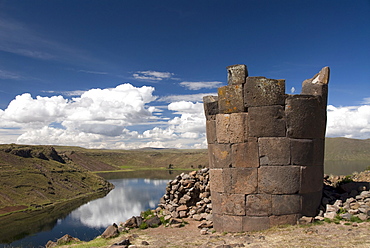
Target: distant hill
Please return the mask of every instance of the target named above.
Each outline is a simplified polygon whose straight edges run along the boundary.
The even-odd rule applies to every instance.
[[[208,153],[206,149],[191,149],[187,150],[183,149],[165,149],[149,148],[130,150],[110,150],[88,149],[77,147],[54,147],[58,152],[82,167],[92,171],[132,170],[155,169],[167,169],[171,167],[173,169],[196,169],[206,167],[208,167]]]
[[[200,167],[208,167],[208,153],[206,149],[191,149],[187,150],[177,149],[171,149],[145,148],[133,150],[108,150],[86,149],[78,147],[56,147],[59,153],[64,154],[77,164],[91,171],[104,171],[130,169],[138,170],[139,169],[166,169],[171,164],[174,169],[196,169]],[[325,157],[325,161],[369,161],[370,166],[370,139],[365,140],[342,138],[326,138]]]
[[[109,189],[111,186],[107,181],[74,163],[66,157],[62,157],[51,146],[37,146],[13,145],[0,145],[0,215],[9,212],[26,208],[38,208],[59,202],[69,200],[74,198]]]
[[[370,161],[370,139],[362,140],[358,139],[340,138],[326,138],[325,155],[325,160],[336,161],[342,160],[349,161]]]

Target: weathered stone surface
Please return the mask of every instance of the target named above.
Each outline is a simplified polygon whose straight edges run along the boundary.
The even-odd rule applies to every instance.
[[[127,220],[126,220],[123,226],[126,227],[130,228],[134,228],[138,227],[137,222],[135,217],[133,217],[131,218]]]
[[[248,73],[246,65],[238,64],[236,65],[232,65],[227,67],[228,77],[228,85],[233,85],[244,84],[247,77],[248,77]]]
[[[242,231],[257,231],[265,229],[268,229],[270,226],[270,222],[269,217],[260,217],[248,216],[244,216],[243,218]]]
[[[322,105],[321,101],[318,96],[296,95],[289,95],[286,100],[286,107],[285,114],[286,112],[287,127],[288,137],[295,138],[305,139],[306,138],[325,138],[326,116],[326,111],[322,109],[321,105]]]
[[[293,194],[295,195],[272,195],[272,214],[275,215],[280,215],[297,214],[300,212],[301,208],[301,198],[299,195]]]
[[[300,193],[302,194],[321,191],[323,188],[323,178],[324,174],[323,170],[324,170],[323,166],[302,166],[301,169],[301,186]]]
[[[262,107],[252,107],[248,108],[248,137],[286,137],[286,126],[284,110],[284,106],[264,106]]]
[[[223,189],[225,188],[223,182],[223,169],[210,169],[210,187],[212,192],[222,192],[226,191]]]
[[[329,67],[323,67],[320,72],[316,74],[313,78],[305,80],[302,84],[302,94],[313,95],[317,95],[322,96],[323,102],[326,108],[328,91],[328,86],[330,75],[330,71]]]
[[[231,85],[225,86],[218,88],[218,101],[219,113],[221,114],[225,114],[243,112],[245,111],[243,100],[243,87],[242,83],[237,85]]]
[[[324,164],[325,143],[325,138],[322,138],[318,139],[313,139],[313,165],[315,165],[319,166],[319,165],[323,166]]]
[[[222,230],[228,232],[240,232],[244,229],[242,229],[243,223],[243,218],[245,217],[239,216],[227,215],[223,215],[222,218],[223,223],[222,226]],[[216,231],[218,230],[215,227]]]
[[[309,193],[301,194],[302,200],[302,207],[301,214],[305,216],[313,217],[317,215],[318,213],[318,208],[319,208],[322,197],[322,192],[320,189],[320,191]]]
[[[258,145],[257,138],[252,137],[247,140],[249,141],[244,143],[234,144],[232,146],[232,156],[231,154],[232,162],[232,167],[238,168],[249,167],[258,167],[259,165],[258,149]]]
[[[220,114],[216,115],[216,127],[217,131],[216,134],[218,143],[243,143],[246,139],[245,135],[247,128],[247,119],[248,113],[235,113],[233,114]]]
[[[115,224],[112,225],[108,227],[107,228],[103,233],[101,236],[102,237],[106,239],[112,238],[118,236],[119,232],[118,230],[118,226]]]
[[[231,145],[229,144],[209,144],[208,146],[208,150],[210,161],[210,167],[213,168],[226,168],[230,167],[232,162],[231,157]]]
[[[300,166],[263,166],[258,169],[258,187],[259,193],[276,194],[294,194],[299,192],[300,186]]]
[[[230,180],[232,184],[232,193],[241,194],[252,194],[257,193],[257,183],[258,179],[257,168],[232,168],[228,169],[223,169],[230,172],[231,172],[231,180]],[[225,180],[224,183],[226,183]]]
[[[213,144],[217,141],[216,130],[216,121],[214,120],[208,120],[210,121],[206,121],[206,131],[207,143],[209,144]]]
[[[205,114],[207,120],[213,120],[215,119],[215,115],[219,113],[218,100],[218,96],[204,96],[203,98],[203,102]]]
[[[213,228],[217,231],[222,231],[224,230],[223,225],[223,216],[224,215],[220,214],[213,213]]]
[[[228,195],[224,195],[223,203],[225,211],[225,214],[234,215],[245,215],[245,195],[243,194],[226,194]]]
[[[280,80],[270,79],[263,77],[248,77],[245,84],[244,89],[244,95],[246,107],[266,106],[277,105],[284,105],[285,97],[286,97],[285,92],[285,80]]]
[[[308,166],[313,164],[313,141],[310,139],[292,139],[290,140],[291,160],[291,164],[295,165],[299,165],[304,166],[302,165]]]
[[[300,219],[299,217],[298,224],[303,225],[304,225],[308,224],[313,223],[315,218],[313,217],[302,216]]]
[[[270,225],[272,226],[287,225],[293,225],[297,224],[297,222],[299,218],[299,214],[290,214],[286,215],[282,215],[278,216],[275,215],[269,216],[270,221]]]
[[[161,223],[161,221],[159,217],[157,216],[155,216],[145,221],[149,227],[156,227],[160,225]]]
[[[57,245],[57,243],[50,240],[49,240],[45,246],[46,248],[50,248],[58,246]]]
[[[223,214],[225,212],[223,202],[223,193],[215,192],[217,191],[212,191],[212,213],[215,214]]]
[[[71,242],[76,242],[80,241],[80,239],[70,236],[72,235],[66,234],[65,235],[58,239],[56,243],[58,245],[64,245]]]
[[[271,195],[269,194],[251,194],[246,196],[246,215],[253,216],[267,216],[271,215],[272,210]]]
[[[270,165],[289,165],[290,163],[290,141],[288,138],[282,137],[268,137],[266,138],[260,138],[258,139],[259,151],[259,158],[260,164],[261,166]]]

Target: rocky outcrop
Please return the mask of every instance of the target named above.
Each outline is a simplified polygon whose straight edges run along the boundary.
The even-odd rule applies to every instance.
[[[25,158],[37,158],[45,160],[53,160],[61,163],[65,163],[64,159],[62,158],[52,146],[30,146],[12,145],[8,145],[10,146],[3,149],[7,154],[8,153],[12,154]]]
[[[119,234],[118,226],[114,223],[114,224],[110,226],[105,230],[101,236],[102,237],[106,239],[112,238],[118,236]]]
[[[49,241],[48,242],[45,247],[48,248],[54,247],[67,244],[68,243],[72,242],[76,242],[81,241],[77,238],[75,238],[68,234],[65,235],[57,240],[57,242]]]

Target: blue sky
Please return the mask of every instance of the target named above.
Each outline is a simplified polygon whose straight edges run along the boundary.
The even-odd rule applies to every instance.
[[[219,86],[226,85],[226,66],[237,64],[246,64],[250,75],[286,80],[286,92],[291,93],[292,88],[299,94],[302,81],[313,76],[324,66],[331,67],[327,136],[334,137],[370,138],[370,0],[346,1],[243,0],[235,1],[149,1],[137,0],[133,1],[37,0],[0,0],[0,143],[14,143],[68,145],[103,148],[135,148],[147,146],[189,148],[205,148],[204,117],[202,113],[202,95],[216,93]]]

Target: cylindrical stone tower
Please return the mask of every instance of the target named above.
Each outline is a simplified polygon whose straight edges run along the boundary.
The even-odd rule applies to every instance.
[[[324,146],[326,123],[326,110],[329,75],[329,68],[325,67],[311,79],[305,80],[302,86],[302,95],[285,95],[285,80],[268,79],[264,77],[248,77],[246,65],[234,65],[228,67],[228,85],[218,88],[218,96],[204,96],[204,107],[207,120],[207,134],[210,168],[210,175],[214,228],[218,231],[234,232],[259,230],[282,224],[296,224],[298,219],[302,216],[316,216],[322,195],[323,177]]]

